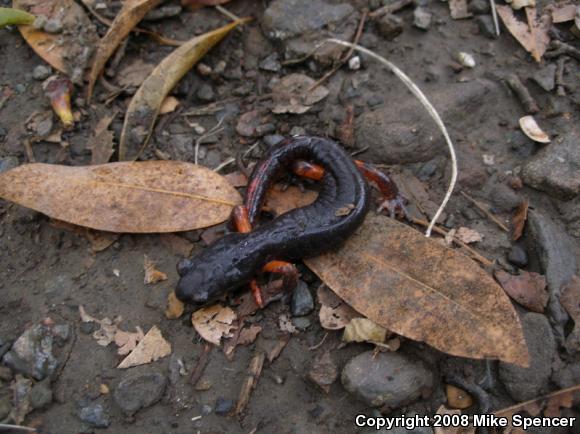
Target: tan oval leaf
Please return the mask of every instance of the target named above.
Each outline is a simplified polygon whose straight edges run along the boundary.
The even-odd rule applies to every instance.
[[[20,33],[33,50],[43,59],[54,68],[72,77],[76,68],[82,72],[87,65],[88,57],[85,52],[87,47],[92,47],[98,39],[96,29],[81,6],[72,0],[13,0],[13,7],[27,11],[34,15],[43,17],[48,20],[55,19],[62,23],[63,32],[57,33],[48,33],[38,29],[31,25],[19,26]],[[82,75],[77,78],[82,79]]]
[[[54,218],[90,228],[112,232],[149,233],[186,231],[214,225],[223,222],[229,217],[232,207],[242,201],[240,195],[223,177],[204,167],[183,162],[169,161],[147,161],[115,163],[93,166],[72,167],[46,164],[31,164],[21,166],[0,175],[0,197],[43,213]]]
[[[460,253],[445,247],[409,227],[391,219],[370,213],[360,228],[339,251],[308,259],[304,261],[327,285],[356,310],[378,324],[396,333],[415,340],[424,342],[444,352],[461,357],[498,359],[525,366],[529,363],[528,351],[517,315],[511,303],[500,286],[472,260]]]

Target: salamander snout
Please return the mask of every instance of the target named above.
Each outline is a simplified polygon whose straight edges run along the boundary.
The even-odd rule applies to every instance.
[[[178,268],[178,271],[181,276],[176,288],[175,293],[178,299],[185,302],[200,304],[206,304],[209,300],[209,292],[207,286],[203,284],[203,280],[198,272],[190,267],[186,270]]]

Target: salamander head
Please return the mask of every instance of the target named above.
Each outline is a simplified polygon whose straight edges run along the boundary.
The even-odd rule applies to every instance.
[[[177,270],[181,277],[179,281],[175,292],[177,297],[182,301],[197,304],[204,304],[219,298],[228,292],[233,290],[240,286],[243,282],[240,281],[240,271],[233,265],[232,252],[228,249],[222,249],[209,247],[201,254],[191,259],[184,259],[178,263]]]

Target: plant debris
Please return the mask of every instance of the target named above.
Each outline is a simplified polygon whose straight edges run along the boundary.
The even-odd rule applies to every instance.
[[[203,339],[219,347],[222,337],[232,337],[231,330],[235,327],[233,323],[236,319],[236,313],[230,308],[217,304],[211,306],[202,308],[195,311],[192,315],[191,321],[195,329]]]
[[[329,90],[323,86],[318,86],[311,91],[311,87],[315,84],[315,80],[303,74],[294,73],[284,77],[272,88],[273,94],[274,106],[272,112],[278,114],[288,113],[297,114],[302,114],[306,112],[316,103],[322,100],[329,94]]]
[[[495,270],[494,275],[509,296],[523,306],[535,312],[543,313],[548,302],[549,298],[549,294],[546,288],[547,285],[545,277],[537,273],[520,270],[520,275],[512,275],[502,270]]]
[[[145,271],[144,280],[144,284],[153,284],[157,283],[161,281],[167,280],[167,275],[164,273],[156,269],[153,261],[146,255],[144,257],[144,273]]]
[[[157,326],[153,326],[148,332],[140,341],[133,351],[116,367],[120,369],[125,369],[131,367],[150,363],[167,356],[171,353],[171,346],[163,337]]]

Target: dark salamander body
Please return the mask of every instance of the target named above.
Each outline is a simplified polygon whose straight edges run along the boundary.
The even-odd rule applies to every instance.
[[[318,198],[313,204],[287,212],[271,221],[260,225],[248,233],[230,233],[207,248],[200,254],[190,260],[182,261],[178,267],[181,277],[175,293],[184,302],[205,303],[249,283],[267,262],[274,260],[294,261],[337,248],[361,225],[369,209],[370,194],[368,185],[351,158],[339,144],[324,138],[299,136],[284,141],[270,150],[256,166],[249,181],[245,201],[252,224],[257,220],[265,194],[272,182],[296,160],[305,160],[318,164],[325,169]]]

